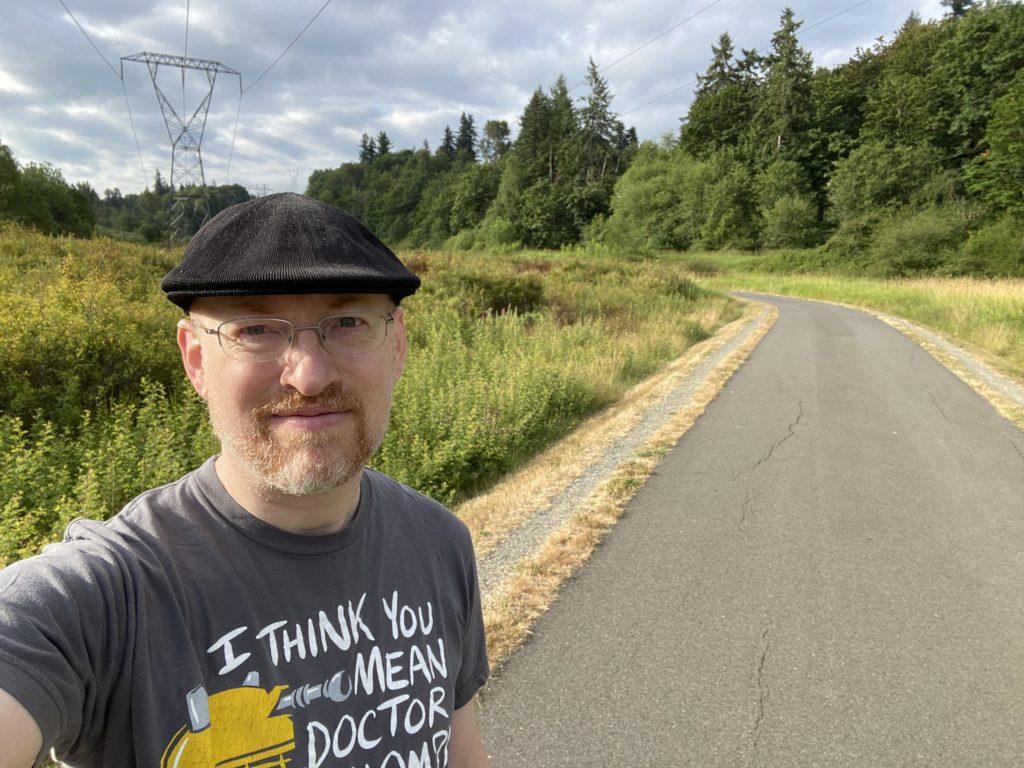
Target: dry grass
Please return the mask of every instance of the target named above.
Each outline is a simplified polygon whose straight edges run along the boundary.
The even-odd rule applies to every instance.
[[[551,535],[536,555],[521,562],[510,577],[483,598],[489,657],[493,669],[497,670],[527,638],[534,623],[550,607],[563,583],[575,573],[590,556],[609,529],[618,521],[627,503],[653,470],[661,458],[694,423],[775,322],[777,311],[773,307],[749,339],[720,362],[695,395],[690,405],[677,412],[601,485],[581,506],[580,510],[566,523]]]
[[[715,336],[692,346],[683,356],[630,389],[615,403],[589,419],[567,436],[534,457],[529,462],[488,491],[457,506],[453,512],[468,525],[473,536],[477,557],[484,557],[512,531],[528,520],[535,512],[548,506],[553,499],[573,482],[611,445],[637,425],[648,408],[684,379],[710,355],[733,338],[760,309],[758,305],[748,305],[740,318],[722,327]],[[695,319],[707,328],[715,328],[720,322],[721,306],[708,306]]]

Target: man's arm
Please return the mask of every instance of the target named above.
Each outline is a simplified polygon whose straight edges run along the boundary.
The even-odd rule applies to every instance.
[[[490,768],[490,763],[485,751],[480,730],[476,717],[477,702],[475,697],[465,705],[453,713],[451,728],[451,737],[449,745],[449,763],[452,768]],[[7,768],[1,764],[0,768]]]
[[[0,751],[0,768],[31,768],[42,746],[42,733],[34,718],[30,714],[15,698],[0,688],[0,743],[3,747]]]

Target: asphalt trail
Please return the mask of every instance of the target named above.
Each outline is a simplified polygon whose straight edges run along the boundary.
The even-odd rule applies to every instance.
[[[967,386],[897,331],[863,312],[795,299],[759,297],[780,307],[778,322],[706,412],[662,462],[603,544],[483,695],[482,725],[495,768],[580,766],[1024,766],[1024,435]]]

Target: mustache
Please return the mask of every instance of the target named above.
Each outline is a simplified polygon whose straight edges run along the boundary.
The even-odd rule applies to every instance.
[[[254,409],[251,414],[258,420],[264,420],[272,416],[292,412],[307,406],[317,406],[334,411],[350,410],[357,414],[362,414],[363,406],[359,400],[339,386],[332,384],[316,396],[307,396],[294,392]]]

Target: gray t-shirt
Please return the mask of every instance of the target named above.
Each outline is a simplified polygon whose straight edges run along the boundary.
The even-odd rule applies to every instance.
[[[357,513],[343,531],[323,536],[301,536],[277,529],[248,514],[224,491],[211,460],[180,480],[140,495],[107,523],[81,520],[69,525],[64,541],[0,572],[0,686],[17,698],[39,722],[45,748],[73,766],[169,768],[267,766],[295,768],[437,768],[446,764],[452,712],[467,703],[489,675],[473,547],[466,526],[442,506],[382,474],[365,470]]]

